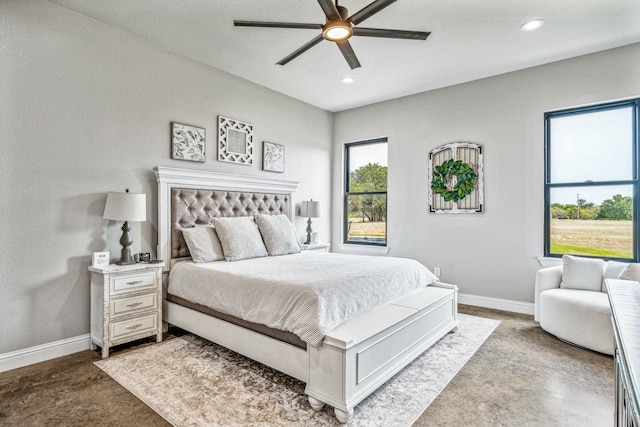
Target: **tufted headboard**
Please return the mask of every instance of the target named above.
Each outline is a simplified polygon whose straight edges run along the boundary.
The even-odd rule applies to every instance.
[[[253,216],[260,214],[283,214],[288,215],[290,195],[286,194],[273,194],[249,192],[243,192],[181,188],[171,188],[171,258],[178,258],[191,256],[187,247],[181,229],[200,225],[209,225],[213,217]]]
[[[164,259],[167,271],[177,260],[190,256],[189,252],[181,232],[182,228],[211,224],[211,218],[222,216],[253,216],[259,213],[272,214],[286,214],[293,220],[293,194],[298,186],[296,182],[218,173],[214,172],[167,168],[159,166],[154,168],[158,185],[158,241],[157,258]]]

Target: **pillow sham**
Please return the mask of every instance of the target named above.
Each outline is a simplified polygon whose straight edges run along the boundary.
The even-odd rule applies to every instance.
[[[562,279],[560,287],[566,289],[576,289],[597,291],[601,291],[605,265],[604,261],[600,259],[595,259],[566,255],[562,255],[563,264]]]
[[[295,253],[299,253],[301,249],[292,224],[287,216],[282,214],[275,215],[259,214],[255,218],[267,250],[268,255],[273,256],[290,254]]]
[[[212,227],[197,226],[195,227],[182,229],[182,233],[190,253],[193,261],[197,263],[216,261],[225,259],[224,252],[217,234],[216,230]]]
[[[246,217],[231,217],[213,218],[212,221],[216,230],[221,243],[226,261],[236,261],[250,258],[263,257],[267,256],[267,251],[264,244],[256,223],[252,217],[244,216]]]
[[[640,281],[640,264],[634,263],[630,263],[626,265],[626,266],[619,275],[617,279]]]

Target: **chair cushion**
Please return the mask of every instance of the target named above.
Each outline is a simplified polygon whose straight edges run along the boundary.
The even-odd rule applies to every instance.
[[[634,263],[629,263],[625,267],[620,273],[618,277],[620,279],[638,281],[640,281],[640,264]]]
[[[613,329],[611,321],[611,312],[607,294],[599,291],[593,291],[555,288],[546,290],[540,293],[539,300],[539,320],[541,328],[562,339],[583,347],[607,354],[613,354]]]
[[[605,270],[604,275],[602,282],[602,292],[607,292],[606,283],[606,279],[617,279],[622,272],[627,267],[628,263],[615,261],[607,261],[605,266]]]
[[[574,289],[594,291],[602,291],[602,283],[605,266],[605,262],[601,259],[595,259],[565,255],[562,257],[563,263],[562,279],[560,287],[564,289]]]

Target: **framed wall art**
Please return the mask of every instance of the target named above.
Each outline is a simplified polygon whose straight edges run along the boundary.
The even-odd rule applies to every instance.
[[[433,149],[429,155],[428,173],[429,179],[429,213],[452,213],[456,214],[467,213],[483,213],[484,209],[483,194],[483,151],[482,146],[474,143],[457,142],[444,145]]]
[[[218,160],[223,161],[246,165],[253,165],[253,153],[254,149],[253,142],[253,126],[236,120],[218,116]]]
[[[172,145],[172,158],[175,159],[192,161],[197,162],[205,162],[205,150],[206,144],[205,129],[203,128],[176,123],[171,123]]]
[[[263,141],[263,170],[267,171],[278,172],[282,173],[285,169],[285,147],[282,145]]]

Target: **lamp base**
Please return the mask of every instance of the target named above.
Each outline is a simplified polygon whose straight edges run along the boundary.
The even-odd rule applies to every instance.
[[[306,230],[307,234],[307,238],[304,244],[308,244],[307,245],[311,243],[311,239],[312,227],[311,229],[312,222],[310,217],[309,217],[307,222],[307,226]]]
[[[130,265],[135,264],[135,260],[132,258],[131,253],[130,246],[132,243],[132,239],[130,235],[131,227],[127,221],[125,221],[121,229],[123,232],[120,242],[122,246],[121,255],[121,259],[115,263],[118,265]]]

